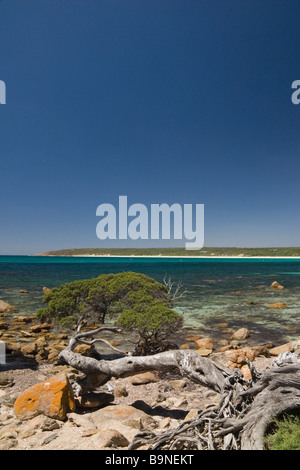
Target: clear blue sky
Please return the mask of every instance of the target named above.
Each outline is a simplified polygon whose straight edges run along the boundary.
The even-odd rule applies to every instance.
[[[300,78],[300,0],[48,0],[0,0],[0,80],[6,81],[7,105],[0,105],[0,254],[28,254],[69,247],[126,246],[120,243],[101,242],[96,236],[96,207],[102,203],[116,203],[119,195],[127,195],[130,203],[201,203],[205,205],[205,246],[300,246],[300,107],[291,103],[291,83]]]

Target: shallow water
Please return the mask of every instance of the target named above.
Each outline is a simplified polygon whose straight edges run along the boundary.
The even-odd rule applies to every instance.
[[[180,312],[184,312],[184,324],[186,333],[196,332],[203,336],[211,336],[216,339],[224,337],[224,328],[217,324],[227,322],[229,330],[244,327],[251,331],[250,343],[261,344],[270,342],[277,344],[296,339],[300,334],[300,260],[253,260],[238,259],[234,260],[216,259],[203,260],[151,258],[104,258],[30,257],[0,256],[0,298],[14,305],[18,310],[20,315],[34,314],[42,304],[44,286],[51,288],[72,280],[95,277],[103,273],[126,271],[142,272],[161,282],[165,276],[181,282],[187,291],[186,296],[175,303],[175,309]],[[267,306],[275,302],[284,302],[288,309],[271,309]],[[270,285],[275,280],[286,287],[282,291],[271,289]],[[27,290],[28,294],[20,294],[21,289]]]

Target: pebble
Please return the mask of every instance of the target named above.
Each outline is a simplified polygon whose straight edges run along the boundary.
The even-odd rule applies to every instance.
[[[45,438],[43,442],[42,441],[42,445],[46,445],[58,437],[58,434],[53,434]]]

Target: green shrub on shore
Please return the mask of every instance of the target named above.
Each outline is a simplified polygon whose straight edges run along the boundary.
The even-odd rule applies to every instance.
[[[151,296],[146,295],[142,292],[135,292],[131,295],[132,299],[131,308],[125,308],[118,319],[116,323],[126,330],[136,333],[139,339],[135,349],[135,354],[141,355],[148,354],[153,354],[169,348],[170,344],[166,342],[171,335],[182,327],[183,321],[182,315],[169,308],[168,303],[164,301],[156,302]]]
[[[131,272],[122,272],[115,274],[105,274],[93,279],[74,281],[53,289],[45,294],[43,301],[47,306],[38,310],[36,315],[40,321],[55,321],[64,326],[72,326],[78,324],[103,324],[107,317],[116,318],[115,324],[138,335],[137,345],[139,346],[139,353],[144,354],[161,349],[163,343],[171,334],[176,332],[183,324],[182,316],[171,309],[172,303],[167,287],[144,274]]]
[[[269,450],[300,450],[300,416],[296,415],[286,415],[281,419],[276,419],[272,424],[272,431],[266,437],[266,445]]]

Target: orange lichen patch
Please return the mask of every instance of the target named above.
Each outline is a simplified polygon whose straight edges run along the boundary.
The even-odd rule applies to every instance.
[[[113,410],[115,415],[118,416],[129,416],[135,413],[137,411],[128,406],[123,406],[125,407],[121,407],[115,410]]]
[[[29,419],[39,414],[43,414],[54,419],[63,420],[66,418],[66,414],[71,411],[75,411],[75,403],[71,386],[66,375],[60,374],[41,383],[39,383],[25,390],[17,399],[14,405],[14,410],[17,417],[22,420]]]

